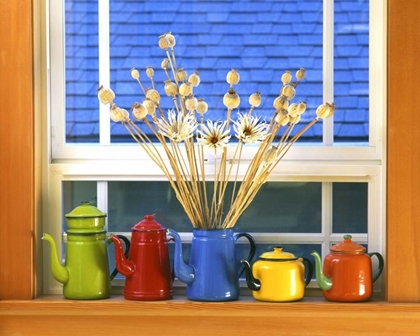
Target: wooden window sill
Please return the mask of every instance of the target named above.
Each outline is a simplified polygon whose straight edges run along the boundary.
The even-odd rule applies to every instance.
[[[120,296],[114,296],[110,299],[85,301],[66,300],[60,295],[55,296],[44,296],[34,300],[8,300],[0,301],[0,335],[86,335],[113,335],[126,330],[145,335],[224,335],[232,333],[264,335],[324,335],[338,332],[343,335],[393,335],[397,333],[405,335],[418,335],[420,328],[418,322],[420,318],[420,304],[401,303],[397,304],[374,299],[364,303],[334,303],[318,297],[310,297],[298,302],[282,303],[257,302],[251,297],[241,297],[239,301],[210,303],[206,302],[192,302],[181,296],[165,301],[129,301]]]

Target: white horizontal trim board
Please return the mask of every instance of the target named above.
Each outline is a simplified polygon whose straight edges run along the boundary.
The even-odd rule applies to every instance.
[[[60,175],[63,180],[83,180],[106,181],[167,181],[166,177],[154,163],[150,161],[136,161],[103,161],[99,163],[67,164],[53,164],[49,165],[49,169],[52,174]],[[352,181],[357,182],[368,181],[371,177],[380,174],[381,167],[372,163],[366,165],[347,163],[340,163],[328,164],[320,162],[293,162],[295,163],[280,164],[270,176],[269,181],[310,181],[327,182]],[[246,165],[239,170],[239,178],[242,177],[247,167]],[[209,169],[209,173],[206,176],[206,180],[210,181],[214,176]]]
[[[347,144],[328,146],[321,146],[313,144],[302,144],[297,142],[291,148],[284,157],[282,161],[295,160],[338,160],[342,161],[355,160],[380,160],[381,154],[377,147],[367,146],[358,146]],[[64,161],[79,160],[117,160],[150,159],[145,151],[136,143],[131,144],[105,145],[78,144],[80,145],[67,145],[54,156],[53,163],[59,163]],[[257,147],[253,146],[245,146],[243,150],[242,159],[249,160],[255,155]],[[229,146],[227,155],[228,159],[233,157],[236,146],[233,144]],[[165,158],[166,154],[159,143],[156,147],[161,155]],[[206,152],[206,158],[210,159],[214,157],[213,153]]]

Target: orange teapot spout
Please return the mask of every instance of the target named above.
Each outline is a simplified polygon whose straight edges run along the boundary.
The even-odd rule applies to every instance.
[[[324,275],[322,269],[322,263],[321,258],[317,252],[315,251],[314,251],[310,254],[314,257],[315,263],[315,268],[316,280],[319,287],[324,290],[328,290],[331,289],[332,285],[332,279]]]

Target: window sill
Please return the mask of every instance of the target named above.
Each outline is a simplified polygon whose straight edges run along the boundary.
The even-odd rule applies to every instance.
[[[420,304],[402,303],[396,304],[374,299],[363,303],[334,303],[318,297],[310,297],[298,302],[282,303],[257,302],[251,297],[244,296],[239,301],[210,303],[204,302],[194,302],[187,300],[182,295],[171,300],[150,302],[125,300],[122,296],[115,296],[106,300],[84,301],[65,300],[60,294],[56,296],[44,296],[37,299],[28,301],[8,300],[0,301],[0,334],[45,335],[111,335],[131,330],[137,334],[152,335],[206,335],[238,333],[243,334],[270,334],[282,335],[299,334],[324,335],[339,331],[343,335],[393,335],[397,333],[406,335],[417,334],[420,329],[418,322],[420,318]]]

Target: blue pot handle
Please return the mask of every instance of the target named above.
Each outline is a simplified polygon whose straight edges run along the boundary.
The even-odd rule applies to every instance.
[[[250,263],[255,254],[256,248],[256,246],[254,238],[249,234],[244,232],[245,233],[238,233],[234,235],[234,237],[235,241],[240,238],[243,237],[247,238],[250,244],[250,249],[248,257],[244,260],[246,260]],[[241,276],[245,269],[245,265],[242,263],[238,273],[238,278]]]

